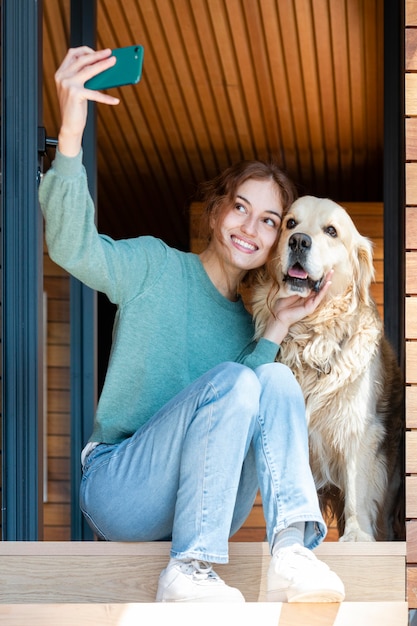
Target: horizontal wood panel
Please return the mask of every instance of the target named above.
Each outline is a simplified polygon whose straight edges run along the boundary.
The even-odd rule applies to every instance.
[[[68,454],[68,458],[48,458],[48,477],[50,481],[69,481],[70,477],[70,459]],[[65,521],[69,524],[69,519]]]
[[[405,167],[406,181],[406,205],[417,205],[417,163],[412,162],[410,163],[406,163]]]
[[[417,520],[413,520],[406,523],[406,543],[407,559],[407,563],[412,564],[417,564]]]
[[[383,239],[378,238],[373,240],[373,256],[374,260],[376,259],[383,260],[384,256],[384,244]]]
[[[409,609],[413,609],[417,608],[417,567],[409,566],[407,568],[407,595],[408,605]]]
[[[409,519],[417,518],[417,476],[406,476],[406,518]]]
[[[265,540],[266,534],[265,528],[259,527],[253,527],[249,526],[245,524],[245,525],[238,530],[230,539],[231,542],[260,542]]]
[[[244,525],[256,528],[265,528],[265,520],[262,505],[255,505],[252,509]]]
[[[408,251],[405,256],[406,266],[406,295],[417,295],[417,251]]]
[[[51,297],[51,294],[49,294],[47,303],[48,307],[48,320],[52,322],[69,322],[70,315],[70,311],[69,298],[65,299],[59,299]]]
[[[410,28],[405,30],[405,46],[406,50],[405,67],[406,70],[417,70],[417,29]]]
[[[71,425],[70,420],[70,416],[69,412],[65,412],[61,413],[57,412],[52,412],[48,411],[48,431],[47,431],[49,435],[64,435],[68,437],[70,436],[70,429]]]
[[[417,26],[417,0],[406,0],[405,7],[405,22],[406,26]]]
[[[375,281],[377,282],[381,282],[382,283],[384,279],[384,264],[383,260],[375,260],[374,258],[375,277]]]
[[[68,453],[70,449],[69,437],[64,435],[48,435],[47,438],[48,454],[50,458],[57,457],[68,457]]]
[[[71,530],[68,523],[64,526],[44,526],[43,540],[49,542],[56,541],[63,542],[67,542],[71,541]],[[60,626],[64,626],[62,620],[60,620]]]
[[[60,503],[46,503],[44,509],[44,525],[61,526],[67,526],[70,518],[70,504]]]
[[[51,390],[60,389],[69,390],[70,386],[70,371],[69,367],[47,367],[47,376],[48,388]]]
[[[417,115],[417,74],[407,73],[405,76],[405,101],[406,115],[411,115],[409,116]]]
[[[382,283],[373,283],[371,286],[371,294],[376,303],[381,304],[383,301],[383,287]]]
[[[405,300],[405,330],[407,339],[417,339],[417,297],[407,297]]]
[[[412,385],[410,386],[406,386],[405,392],[406,404],[406,428],[417,428],[417,385]]]
[[[406,248],[409,250],[413,249],[417,250],[417,207],[406,207],[406,230],[405,234],[406,238]]]
[[[406,126],[405,146],[406,148],[406,160],[410,161],[417,160],[417,118],[413,117],[414,118],[406,118],[405,122]]]
[[[382,202],[341,202],[340,204],[347,210],[349,214],[356,223],[356,219],[361,219],[366,216],[381,217],[383,216],[383,206],[384,206]]]
[[[60,413],[69,414],[70,410],[70,391],[63,389],[58,389],[54,390],[51,390],[49,394],[48,405],[48,412]]]
[[[49,322],[47,329],[47,336],[49,344],[58,344],[69,345],[70,337],[70,328],[69,323],[57,322]]]
[[[406,473],[417,474],[417,431],[410,431],[406,433]]]
[[[48,345],[47,352],[47,362],[49,367],[61,367],[68,368],[70,365],[70,349],[69,345]]]
[[[48,503],[52,504],[57,503],[62,503],[66,504],[70,503],[71,495],[71,490],[68,481],[50,481],[48,487]]]
[[[46,276],[44,279],[44,289],[48,296],[52,296],[57,299],[68,299],[68,282],[66,278],[58,277],[52,277]]]
[[[406,341],[406,382],[410,384],[417,384],[417,341]]]

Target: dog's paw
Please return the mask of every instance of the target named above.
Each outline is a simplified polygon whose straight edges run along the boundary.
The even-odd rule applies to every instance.
[[[362,530],[358,528],[356,529],[351,529],[344,533],[339,539],[340,542],[372,542],[376,540],[373,535]]]

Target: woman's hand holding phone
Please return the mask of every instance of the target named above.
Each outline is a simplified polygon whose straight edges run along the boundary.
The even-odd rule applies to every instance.
[[[85,45],[81,47],[70,49],[67,53],[61,65],[55,74],[55,80],[61,114],[61,126],[58,138],[58,147],[61,153],[67,156],[75,156],[80,152],[83,133],[87,118],[88,100],[111,105],[119,104],[119,99],[99,91],[89,89],[84,86],[86,81],[113,66],[117,62],[110,49],[95,51]]]

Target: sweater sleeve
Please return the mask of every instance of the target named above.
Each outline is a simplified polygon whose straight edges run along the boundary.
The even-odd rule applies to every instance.
[[[116,241],[109,237],[98,233],[95,223],[95,208],[88,189],[86,171],[82,164],[82,153],[72,159],[57,152],[53,164],[42,180],[39,191],[40,204],[45,220],[45,236],[49,254],[51,259],[81,281],[93,289],[104,292],[113,303],[123,303],[136,296],[144,286],[145,282],[155,280],[157,271],[164,265],[165,249],[161,242],[152,246],[155,257],[149,256],[146,252],[145,238],[138,238]]]
[[[255,369],[261,365],[274,362],[280,349],[279,345],[261,337],[257,342],[253,341],[242,354],[238,361],[252,369]]]

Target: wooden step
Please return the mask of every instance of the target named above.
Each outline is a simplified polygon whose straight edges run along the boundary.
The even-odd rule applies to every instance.
[[[168,564],[170,544],[165,542],[139,543],[85,542],[0,542],[0,604],[31,603],[150,603],[154,601],[159,573]],[[406,602],[406,544],[401,542],[353,543],[325,542],[315,550],[316,555],[340,575],[346,586],[346,602]],[[265,598],[267,571],[270,559],[268,545],[264,542],[230,543],[230,564],[216,566],[216,570],[227,583],[240,589],[248,602],[263,602]]]
[[[277,603],[215,604],[100,604],[0,605],[0,623],[10,626],[160,626],[165,623],[174,626],[228,626],[232,624],[238,626],[254,626],[258,624],[265,626],[406,626],[408,622],[407,613],[407,606],[405,602],[365,602],[353,603],[345,602],[341,604],[285,604]]]

